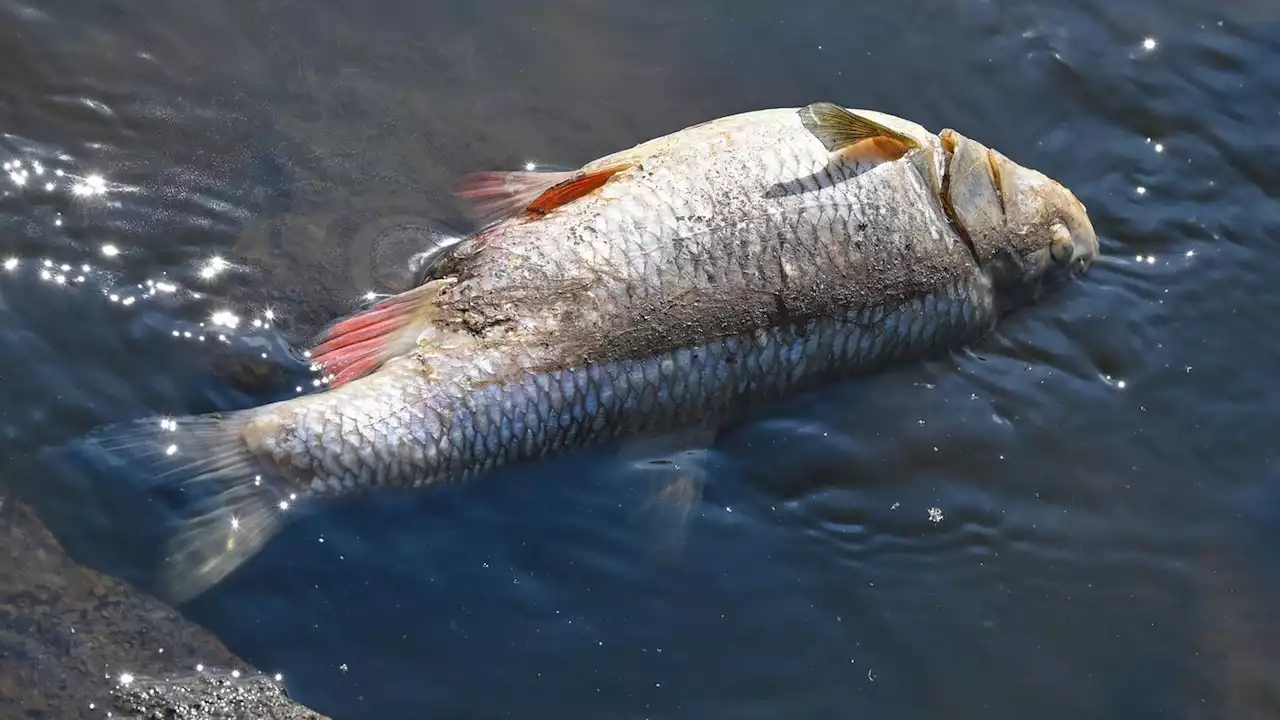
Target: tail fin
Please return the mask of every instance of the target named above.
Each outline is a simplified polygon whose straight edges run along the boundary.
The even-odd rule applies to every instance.
[[[169,540],[160,580],[161,594],[176,605],[188,601],[213,586],[259,552],[278,531],[295,497],[259,463],[245,444],[241,431],[251,416],[249,410],[225,414],[126,422],[105,428],[85,439],[116,461],[125,463],[130,470],[143,473],[142,480],[154,490],[181,490],[185,493],[208,493],[193,503],[198,514],[184,521],[176,534]]]

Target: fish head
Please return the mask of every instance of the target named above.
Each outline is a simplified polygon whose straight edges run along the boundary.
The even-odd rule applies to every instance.
[[[998,289],[1036,295],[1047,285],[1082,275],[1099,257],[1099,242],[1085,207],[1067,187],[1040,172],[1014,162],[1002,154],[948,128],[939,135],[947,161],[942,194],[946,211],[970,244],[979,263],[989,270]]]

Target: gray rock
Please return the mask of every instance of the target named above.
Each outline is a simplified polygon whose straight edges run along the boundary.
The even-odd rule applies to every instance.
[[[246,718],[280,720],[327,720],[321,716],[289,700],[278,684],[270,678],[260,675],[248,677],[225,671],[205,671],[198,674],[166,679],[134,679],[126,684],[119,684],[112,692],[115,716],[132,720],[240,720]]]
[[[239,718],[325,720],[288,699],[278,684],[245,665],[211,634],[188,621],[171,608],[123,583],[74,563],[29,507],[0,498],[4,518],[0,519],[0,718],[32,720],[100,720],[105,717],[185,720]],[[197,672],[198,667],[226,669]]]

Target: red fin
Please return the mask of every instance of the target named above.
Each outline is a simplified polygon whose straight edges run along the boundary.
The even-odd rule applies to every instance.
[[[567,204],[588,194],[601,187],[615,174],[629,167],[626,163],[586,173],[578,174],[555,185],[541,194],[528,207],[529,211],[538,214],[545,214],[556,208]]]
[[[473,218],[482,225],[487,225],[519,214],[544,192],[560,183],[570,179],[574,176],[573,172],[529,172],[482,172],[469,175],[462,179],[455,191],[455,195],[465,201]]]
[[[428,291],[436,286],[430,283],[382,301],[368,309],[339,320],[320,335],[319,342],[311,352],[311,361],[326,375],[331,375],[329,387],[336,387],[373,372],[387,361],[410,352],[415,346],[423,325],[429,318],[430,304]]]
[[[528,171],[475,173],[464,178],[456,189],[454,194],[467,202],[473,218],[485,225],[527,212],[541,215],[584,196],[604,185],[614,174],[631,167],[629,162],[588,172],[548,172]]]

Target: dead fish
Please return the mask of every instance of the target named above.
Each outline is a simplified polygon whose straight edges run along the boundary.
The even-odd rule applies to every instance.
[[[313,499],[390,486],[423,486],[467,478],[500,465],[527,461],[611,441],[645,438],[723,423],[760,404],[899,361],[953,349],[982,337],[1002,316],[1033,301],[1054,281],[1084,273],[1100,251],[1086,208],[1062,185],[949,128],[935,135],[915,123],[882,113],[817,102],[807,107],[754,111],[705,122],[563,172],[480,173],[464,180],[458,192],[485,226],[474,235],[428,253],[421,285],[332,325],[312,354],[331,381],[324,392],[246,410],[163,421],[110,427],[98,436],[105,451],[132,451],[160,485],[213,484],[217,489],[172,541],[163,587],[179,602],[206,590],[259,551],[294,508]]]

